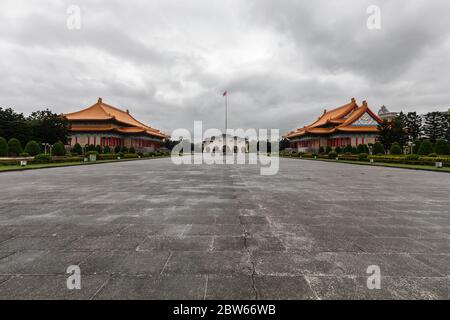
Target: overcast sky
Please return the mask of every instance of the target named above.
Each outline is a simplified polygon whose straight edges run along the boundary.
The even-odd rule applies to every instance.
[[[229,0],[182,1],[178,0],[106,1],[36,1],[0,0],[0,106],[13,108],[26,114],[47,107],[59,113],[72,112],[91,105],[101,96],[106,103],[129,110],[137,119],[169,133],[176,128],[193,128],[193,120],[203,120],[205,127],[223,128],[224,107],[223,90],[229,91],[229,128],[279,128],[282,133],[312,122],[324,109],[345,104],[354,96],[359,103],[366,98],[374,112],[383,104],[392,110],[417,111],[446,110],[450,105],[450,0],[345,1]],[[369,30],[366,25],[368,15],[365,10],[372,4],[381,7],[381,30]],[[70,30],[67,26],[67,8],[72,4],[81,7],[81,29]]]

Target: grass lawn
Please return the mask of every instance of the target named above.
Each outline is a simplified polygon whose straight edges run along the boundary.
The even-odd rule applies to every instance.
[[[338,161],[331,159],[319,159],[307,158],[303,158],[285,157],[287,158],[303,160],[321,161],[337,163],[352,164],[360,165],[388,167],[399,168],[417,170],[423,170],[441,172],[445,172],[450,173],[450,167],[446,167],[438,168],[434,166],[421,165],[403,164],[390,163],[376,162],[373,163],[361,161],[339,160]]]
[[[127,161],[132,161],[150,159],[164,158],[169,156],[159,156],[155,157],[135,158],[116,160],[118,159],[110,160],[99,160],[95,162],[68,162],[54,163],[34,164],[30,164],[23,167],[19,165],[0,165],[0,172],[13,171],[19,171],[37,169],[49,168],[58,167],[77,166],[82,165],[92,165],[104,163],[120,162]]]

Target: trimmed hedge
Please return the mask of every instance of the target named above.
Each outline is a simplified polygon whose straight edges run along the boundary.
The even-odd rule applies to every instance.
[[[32,140],[27,143],[25,147],[24,152],[30,154],[28,155],[34,156],[40,153],[40,147],[38,143],[36,141]]]
[[[65,149],[64,145],[61,141],[57,142],[52,146],[52,150],[51,151],[53,156],[64,156],[66,152]]]
[[[22,154],[22,148],[21,144],[19,140],[15,138],[11,138],[8,142],[8,154],[11,156],[18,156],[21,152]]]

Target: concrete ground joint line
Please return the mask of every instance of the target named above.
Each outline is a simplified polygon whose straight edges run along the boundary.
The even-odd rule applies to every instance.
[[[105,281],[95,293],[91,296],[89,300],[92,300],[104,289],[111,279],[111,275],[108,275],[108,277]]]
[[[173,253],[174,252],[170,251],[169,255],[159,275],[161,276],[164,272],[166,267],[167,266],[170,259]]]

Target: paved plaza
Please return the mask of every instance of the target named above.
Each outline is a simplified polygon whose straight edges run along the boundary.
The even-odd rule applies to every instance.
[[[333,299],[449,299],[450,267],[450,174],[441,173],[280,158],[280,172],[273,176],[261,176],[257,165],[175,165],[168,158],[4,173],[0,173],[0,299]],[[81,272],[81,290],[68,290],[66,268],[71,265],[79,265]],[[380,289],[369,290],[367,286],[367,268],[372,265],[378,266],[381,273]]]

